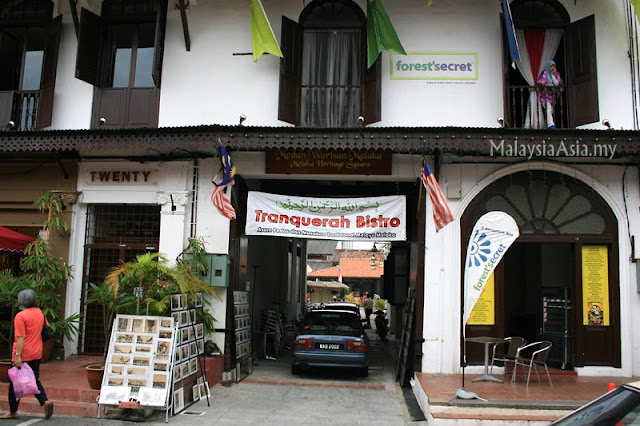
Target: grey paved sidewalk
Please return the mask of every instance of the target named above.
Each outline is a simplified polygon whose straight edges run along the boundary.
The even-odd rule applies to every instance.
[[[373,333],[372,338],[372,364],[369,378],[357,378],[346,372],[315,372],[292,377],[286,354],[276,361],[259,360],[252,375],[243,381],[228,387],[218,385],[213,388],[209,408],[206,401],[200,401],[189,407],[187,411],[204,413],[200,416],[181,414],[169,419],[169,423],[175,425],[276,424],[280,425],[307,424],[362,425],[401,425],[412,424],[401,390],[394,381],[395,370],[390,360],[384,355],[389,346],[383,346]],[[157,413],[147,424],[164,424],[164,418]]]

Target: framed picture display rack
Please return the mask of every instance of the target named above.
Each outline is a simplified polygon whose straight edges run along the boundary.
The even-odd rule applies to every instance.
[[[210,392],[206,376],[204,357],[204,326],[202,322],[203,308],[203,293],[197,293],[191,297],[184,294],[176,293],[171,295],[171,314],[173,322],[177,324],[176,343],[174,347],[173,358],[171,395],[172,415],[179,413],[201,399],[206,399],[209,407]]]
[[[134,315],[122,315],[118,314],[114,321],[110,338],[102,383],[98,400],[98,418],[104,406],[118,406],[123,408],[146,409],[165,409],[165,422],[168,422],[171,405],[171,395],[174,364],[171,357],[175,351],[179,331],[173,317]]]

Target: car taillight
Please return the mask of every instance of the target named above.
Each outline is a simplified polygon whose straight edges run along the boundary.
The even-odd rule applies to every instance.
[[[365,342],[363,341],[348,341],[347,340],[346,345],[347,350],[360,351],[365,351],[367,350],[367,346]]]
[[[311,339],[295,339],[293,343],[293,348],[296,349],[311,349],[313,346],[313,340]]]

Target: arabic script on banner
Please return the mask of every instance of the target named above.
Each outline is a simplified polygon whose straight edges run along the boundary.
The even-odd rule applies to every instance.
[[[365,198],[350,198],[340,199],[285,196],[258,192],[249,192],[247,207],[247,221],[245,231],[247,235],[278,236],[317,239],[348,240],[370,240],[401,241],[406,239],[406,200],[404,196],[389,196]]]

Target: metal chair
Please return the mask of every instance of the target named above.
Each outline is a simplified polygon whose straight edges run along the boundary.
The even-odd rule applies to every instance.
[[[539,382],[540,382],[537,366],[544,366],[551,386],[553,386],[549,372],[546,363],[552,344],[550,341],[539,341],[523,346],[517,350],[515,360],[513,372],[511,381],[515,383],[517,366],[520,365],[526,369],[527,365],[529,369],[527,377],[527,388],[529,383],[532,367],[535,371]]]
[[[518,349],[526,344],[526,340],[524,338],[517,336],[512,336],[504,339],[504,340],[493,345],[493,350],[490,370],[489,374],[492,374],[492,371],[495,361],[502,361],[504,364],[506,374],[506,367],[508,362],[516,363],[515,362],[516,353]]]

